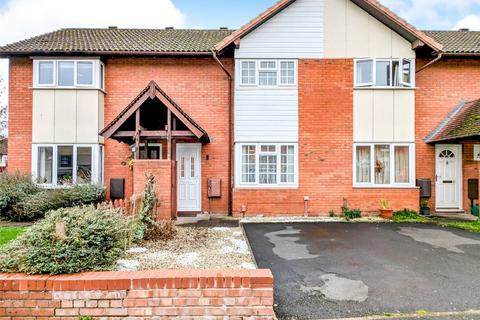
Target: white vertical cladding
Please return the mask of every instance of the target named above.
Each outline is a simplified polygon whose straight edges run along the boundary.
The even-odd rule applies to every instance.
[[[323,34],[324,24],[323,20],[324,12],[324,0],[298,0],[267,21],[251,33],[241,39],[240,48],[235,51],[235,58],[323,58],[324,40]]]

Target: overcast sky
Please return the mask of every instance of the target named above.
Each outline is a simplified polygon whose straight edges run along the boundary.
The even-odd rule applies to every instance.
[[[247,22],[268,7],[275,3],[275,0],[137,0],[18,0],[0,0],[0,45],[16,41],[64,27],[106,27],[110,26],[127,27],[162,28],[168,26],[172,26],[176,28],[213,28],[224,27],[237,28]],[[473,30],[480,30],[480,0],[381,0],[381,2],[419,29],[439,29],[454,30],[464,26]],[[6,61],[0,61],[0,77],[6,78],[8,72],[8,65]]]

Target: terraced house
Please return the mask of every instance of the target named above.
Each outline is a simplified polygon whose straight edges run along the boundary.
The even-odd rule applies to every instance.
[[[105,183],[111,198],[126,198],[142,192],[146,171],[157,175],[157,191],[161,200],[161,218],[172,218],[178,214],[206,212],[240,215],[322,215],[346,205],[374,213],[378,211],[380,199],[387,199],[394,209],[419,209],[420,196],[425,196],[433,210],[461,212],[470,210],[470,198],[478,198],[480,110],[480,62],[480,33],[467,31],[419,31],[374,0],[283,0],[238,30],[123,29],[114,27],[103,29],[64,29],[1,47],[0,56],[10,58],[9,172],[17,170],[30,173],[35,181],[48,188],[57,188],[73,183]],[[430,195],[427,184],[421,193],[416,179],[430,179],[432,188]]]

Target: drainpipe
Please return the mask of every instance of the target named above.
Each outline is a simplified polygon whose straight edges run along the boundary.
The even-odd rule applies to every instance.
[[[229,147],[228,158],[228,168],[229,172],[228,179],[228,214],[231,216],[233,212],[232,211],[233,204],[232,204],[234,176],[233,171],[233,141],[232,137],[233,133],[233,103],[232,99],[233,95],[232,92],[232,88],[233,76],[225,66],[219,59],[217,55],[217,51],[212,50],[214,60],[217,62],[226,75],[228,80],[228,143]]]
[[[443,56],[443,52],[439,52],[438,56],[433,60],[429,62],[420,68],[416,71],[416,74],[420,73],[421,71],[427,68],[440,60]]]

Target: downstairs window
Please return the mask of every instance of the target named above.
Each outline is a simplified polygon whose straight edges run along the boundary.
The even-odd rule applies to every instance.
[[[354,144],[354,186],[363,187],[412,187],[414,184],[414,157],[415,153],[413,144],[393,144],[373,143],[365,144]]]
[[[296,144],[247,143],[249,144],[237,144],[236,153],[237,151],[237,164],[236,168],[237,176],[237,185],[242,186],[275,187],[296,187],[298,183]]]
[[[32,151],[33,163],[32,170],[34,181],[40,185],[48,187],[62,187],[76,184],[103,183],[103,146],[99,145],[34,145]]]

